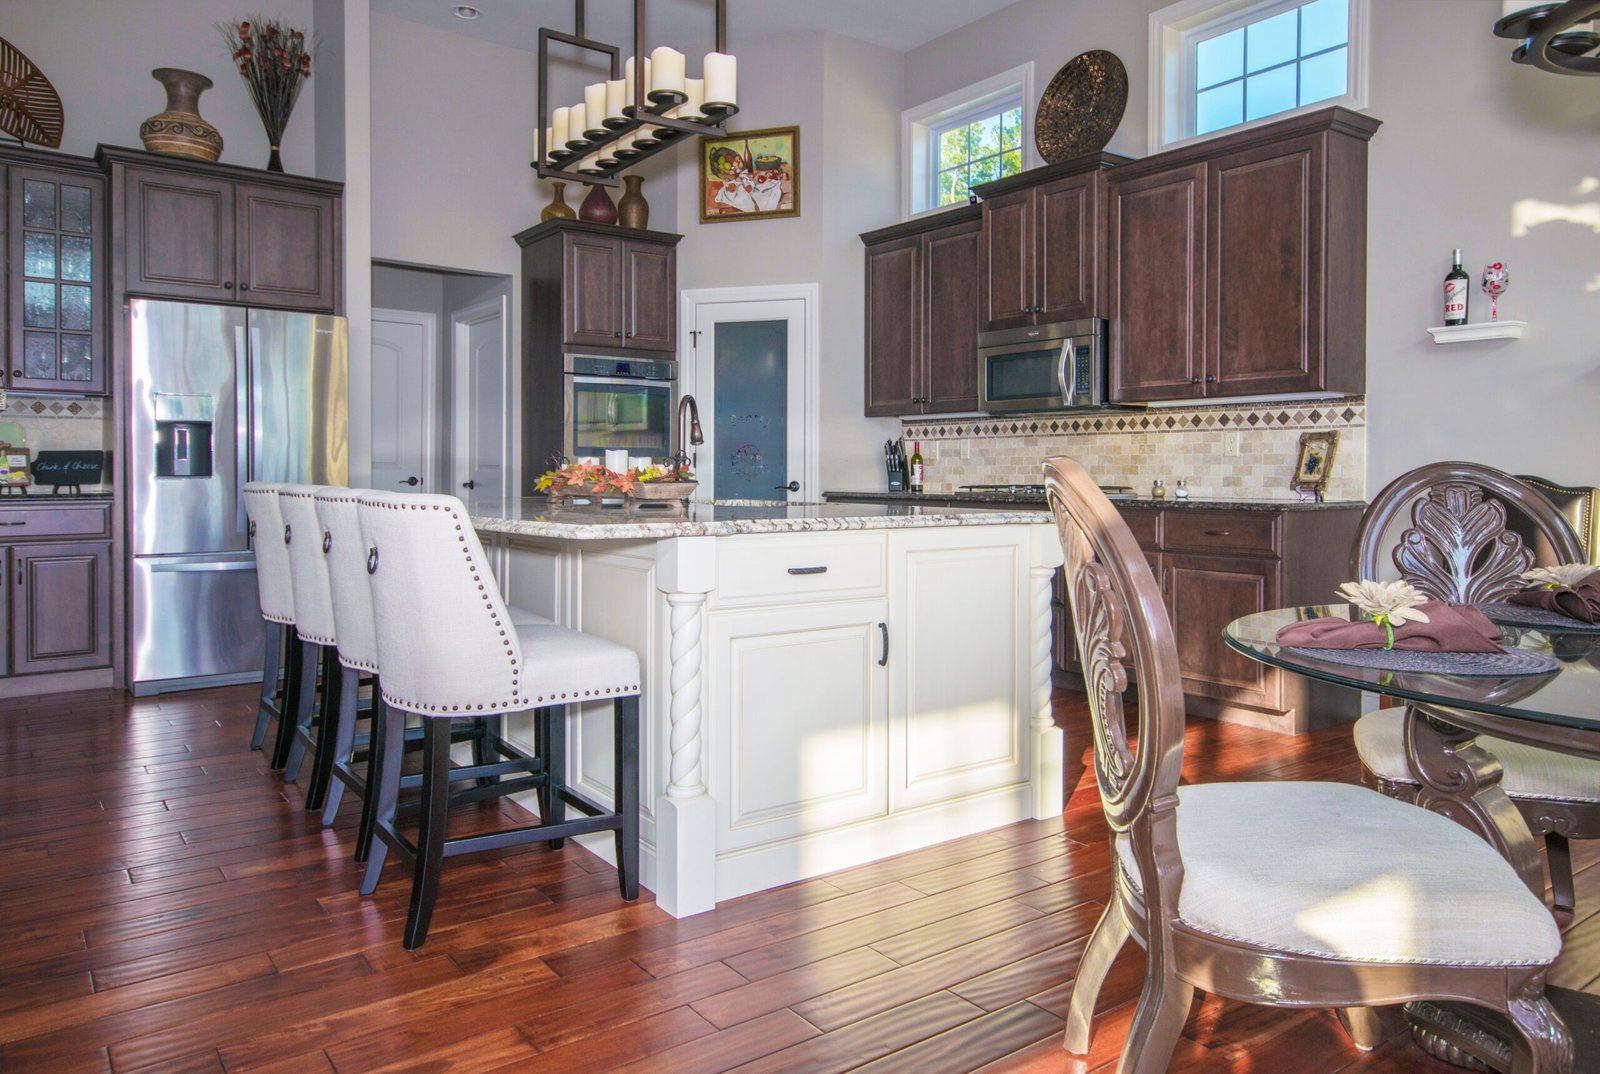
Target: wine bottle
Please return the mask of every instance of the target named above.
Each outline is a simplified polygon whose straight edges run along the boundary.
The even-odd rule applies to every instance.
[[[1468,318],[1468,307],[1469,277],[1462,268],[1461,259],[1461,250],[1457,247],[1453,252],[1453,267],[1444,279],[1444,326],[1466,325]]]
[[[922,493],[924,489],[924,462],[919,442],[914,441],[912,454],[909,461],[910,475],[910,490],[914,493]]]

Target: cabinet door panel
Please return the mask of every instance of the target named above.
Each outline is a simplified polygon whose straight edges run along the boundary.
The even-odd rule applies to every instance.
[[[924,255],[927,280],[926,397],[925,413],[976,411],[978,377],[976,352],[979,312],[979,274],[981,222],[973,221],[927,234]]]
[[[565,236],[564,276],[566,293],[564,339],[569,344],[614,347],[623,345],[622,299],[623,279],[623,244],[620,239],[574,234]]]
[[[1174,626],[1185,693],[1248,704],[1269,705],[1276,701],[1275,671],[1228,648],[1222,640],[1222,631],[1232,620],[1276,606],[1278,562],[1231,557],[1208,557],[1167,554],[1162,557],[1163,581]]]
[[[1208,180],[1207,264],[1208,268],[1207,338],[1212,370],[1217,379],[1207,394],[1250,395],[1270,392],[1319,390],[1324,386],[1322,317],[1324,193],[1321,138],[1316,135],[1212,160]]]
[[[12,167],[6,241],[8,276],[5,324],[11,357],[8,382],[13,389],[35,392],[61,391],[76,394],[103,394],[107,391],[105,238],[104,231],[104,182],[99,177],[44,169]]]
[[[920,355],[923,314],[922,236],[912,236],[870,247],[866,256],[865,315],[866,320],[865,413],[869,416],[894,416],[915,413],[918,405],[912,401],[922,396]]]
[[[234,186],[233,182],[129,168],[126,195],[127,289],[130,294],[166,296],[213,301],[235,301],[235,265]]]
[[[238,185],[235,196],[238,290],[240,300],[275,307],[333,311],[336,302],[335,251],[338,234],[338,201],[331,196],[262,186]]]
[[[1109,288],[1108,311],[1112,326],[1111,393],[1115,401],[1144,401],[1198,397],[1204,393],[1204,337],[1203,322],[1206,166],[1202,163],[1110,185],[1108,214]]]
[[[981,295],[983,328],[987,330],[1006,329],[1034,323],[1032,308],[1035,303],[1035,192],[1029,188],[983,202],[982,233]]]
[[[879,664],[881,623],[888,619],[885,602],[879,600],[830,605],[775,606],[759,610],[714,613],[707,618],[713,674],[710,709],[717,722],[712,735],[713,781],[725,791],[716,796],[720,822],[719,851],[770,844],[884,814],[887,809],[887,676]]]
[[[673,352],[676,342],[676,307],[677,299],[675,250],[669,246],[629,241],[624,244],[623,253],[625,270],[624,299],[627,308],[624,335],[624,346]]]
[[[11,649],[10,638],[12,618],[11,613],[11,600],[12,588],[10,581],[12,574],[9,549],[0,546],[0,676],[11,675]]]
[[[108,666],[110,662],[110,544],[73,542],[12,548],[11,553],[15,583],[11,673],[20,674],[63,671]]]
[[[1037,320],[1044,322],[1072,320],[1094,316],[1096,307],[1098,176],[1092,173],[1065,178],[1040,187],[1037,192],[1038,215],[1038,303],[1041,307]]]

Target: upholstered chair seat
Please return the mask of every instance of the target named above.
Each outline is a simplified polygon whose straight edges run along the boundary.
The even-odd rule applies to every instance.
[[[283,524],[278,498],[279,483],[248,482],[242,489],[242,499],[249,521],[251,541],[255,556],[259,607],[266,627],[261,696],[250,748],[263,749],[267,729],[273,720],[279,721],[279,733],[269,762],[272,768],[281,768],[288,751],[288,722],[286,713],[299,688],[301,650],[294,637],[295,612],[287,546],[282,542]]]
[[[321,689],[317,687],[318,675],[306,674],[296,704],[293,738],[284,769],[285,781],[297,781],[301,762],[309,751],[315,758],[311,777],[307,782],[306,809],[322,810],[327,790],[328,754],[333,744],[329,733],[339,707],[342,678],[336,656],[337,638],[323,528],[317,515],[315,497],[319,487],[302,484],[285,484],[278,486],[278,504],[283,523],[283,542],[287,551],[295,603],[294,630],[304,648],[308,668],[320,667]]]
[[[1184,874],[1176,912],[1184,925],[1209,935],[1298,954],[1358,962],[1521,967],[1549,964],[1560,950],[1561,938],[1549,911],[1485,841],[1456,822],[1363,787],[1338,783],[1265,782],[1188,785],[1178,789],[1177,833]],[[1128,838],[1116,844],[1123,876],[1139,892],[1138,870]],[[1395,857],[1373,850],[1391,845],[1405,850]]]
[[[1600,805],[1600,762],[1481,734],[1475,742],[1500,762],[1504,772],[1500,786],[1512,799],[1534,801],[1567,801]],[[1354,726],[1354,741],[1363,766],[1384,783],[1416,785],[1405,755],[1402,709],[1392,708],[1368,712]]]

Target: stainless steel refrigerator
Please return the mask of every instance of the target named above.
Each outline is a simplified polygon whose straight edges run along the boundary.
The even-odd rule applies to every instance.
[[[173,302],[131,301],[130,400],[126,454],[129,470],[129,679],[135,695],[259,678],[264,642],[249,524],[242,502],[242,486],[250,480],[344,485],[347,481],[347,323],[340,317]]]

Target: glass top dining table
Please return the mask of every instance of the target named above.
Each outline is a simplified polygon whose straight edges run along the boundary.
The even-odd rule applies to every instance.
[[[1349,605],[1337,604],[1268,610],[1235,620],[1223,631],[1226,645],[1258,661],[1318,680],[1414,702],[1497,715],[1600,734],[1600,633],[1553,631],[1499,625],[1507,645],[1552,656],[1557,660],[1557,668],[1549,673],[1502,677],[1392,671],[1320,661],[1304,649],[1284,650],[1275,641],[1278,630],[1295,621],[1321,617],[1349,618]]]

